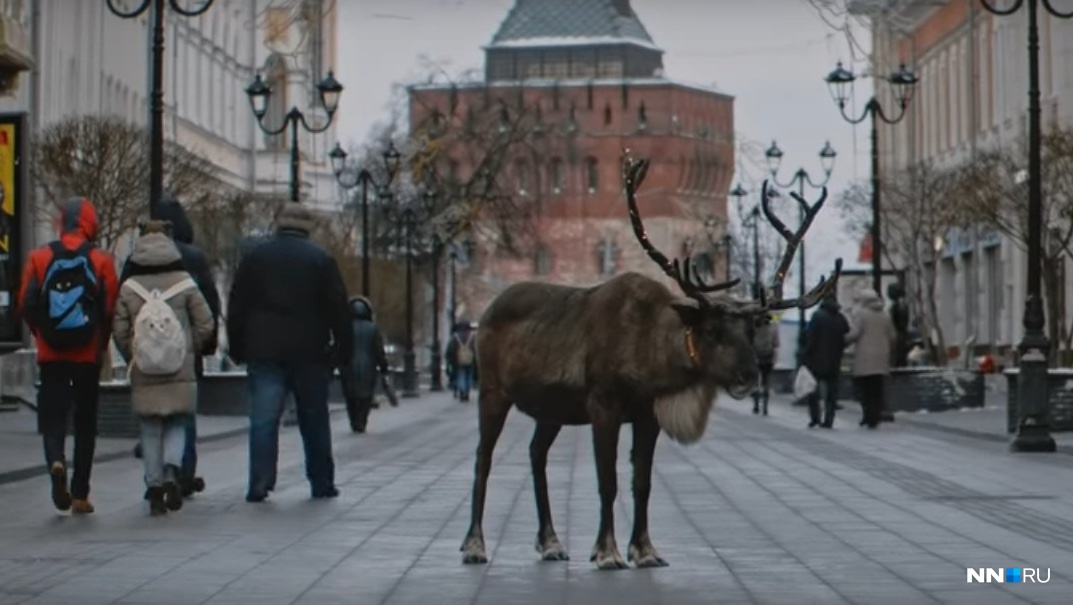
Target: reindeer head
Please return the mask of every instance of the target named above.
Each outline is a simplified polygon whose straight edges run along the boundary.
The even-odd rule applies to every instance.
[[[648,238],[638,211],[636,193],[647,172],[648,160],[633,160],[626,149],[623,158],[624,185],[630,220],[636,237],[650,258],[679,285],[685,296],[672,301],[671,306],[677,312],[685,326],[684,342],[689,356],[698,369],[735,398],[742,398],[749,394],[756,383],[758,371],[755,352],[755,340],[758,328],[772,322],[772,312],[792,308],[804,309],[814,306],[836,288],[842,265],[841,259],[836,260],[834,273],[829,280],[821,276],[820,283],[802,298],[786,300],[783,296],[783,281],[804,236],[827,197],[826,187],[816,204],[810,204],[794,192],[790,194],[804,209],[805,219],[796,232],[791,232],[770,208],[766,180],[762,192],[762,208],[767,219],[787,242],[787,248],[778,266],[770,288],[759,293],[758,300],[744,300],[724,294],[709,296],[739,284],[739,279],[708,285],[694,272],[691,259],[671,260],[652,245]]]

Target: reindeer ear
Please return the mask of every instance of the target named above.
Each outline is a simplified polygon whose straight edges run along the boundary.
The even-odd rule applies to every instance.
[[[683,322],[689,325],[693,325],[699,322],[703,315],[703,310],[699,302],[693,298],[685,297],[680,297],[671,301],[671,306],[679,315]]]

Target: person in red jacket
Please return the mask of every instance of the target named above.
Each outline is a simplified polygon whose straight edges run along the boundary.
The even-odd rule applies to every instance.
[[[58,510],[82,514],[92,513],[94,509],[88,498],[90,478],[96,441],[100,370],[111,334],[111,327],[118,291],[118,285],[113,257],[93,245],[99,228],[94,206],[85,198],[73,197],[60,207],[60,238],[31,252],[22,275],[19,303],[23,318],[35,336],[40,383],[38,395],[38,427],[43,440],[46,463],[52,486],[52,500]],[[65,456],[67,423],[73,407],[74,421],[74,453],[73,476],[68,489]]]

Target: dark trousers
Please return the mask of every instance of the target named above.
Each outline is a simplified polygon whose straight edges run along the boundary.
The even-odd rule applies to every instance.
[[[74,464],[70,492],[73,499],[87,499],[90,491],[90,479],[95,448],[99,394],[100,366],[96,364],[64,362],[48,362],[39,365],[41,386],[38,392],[38,431],[42,435],[46,463],[50,467],[57,462],[65,462],[65,441],[69,419],[73,409],[74,431]]]
[[[838,397],[839,378],[834,378],[817,378],[817,388],[808,398],[810,418],[811,422],[816,424],[833,425]],[[821,417],[821,402],[822,404],[822,420]]]
[[[885,375],[869,375],[856,377],[858,395],[862,408],[862,424],[874,429],[880,423],[882,411],[885,407]]]
[[[754,391],[753,395],[754,401],[754,413],[759,411],[761,400],[763,403],[763,409],[765,413],[767,412],[770,392],[770,379],[773,368],[773,363],[769,362],[759,362],[758,365],[759,374],[757,387]]]
[[[288,394],[294,394],[298,424],[304,447],[307,478],[315,495],[334,488],[334,469],[328,399],[332,368],[328,362],[309,361],[292,363],[252,362],[247,366],[248,382],[251,398],[249,440],[249,494],[262,495],[274,489],[277,475],[279,430],[281,418]]]
[[[180,482],[184,487],[192,484],[195,478],[198,458],[196,448],[197,435],[196,420],[196,414],[189,414],[184,416],[184,425],[185,441],[180,474]]]
[[[351,429],[355,431],[364,431],[367,425],[368,419],[373,401],[372,397],[360,397],[346,396],[346,403]]]

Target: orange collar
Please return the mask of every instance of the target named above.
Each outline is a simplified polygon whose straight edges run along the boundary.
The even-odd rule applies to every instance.
[[[687,354],[693,363],[699,366],[701,363],[699,352],[697,350],[692,328],[688,327],[685,332],[684,341]]]

